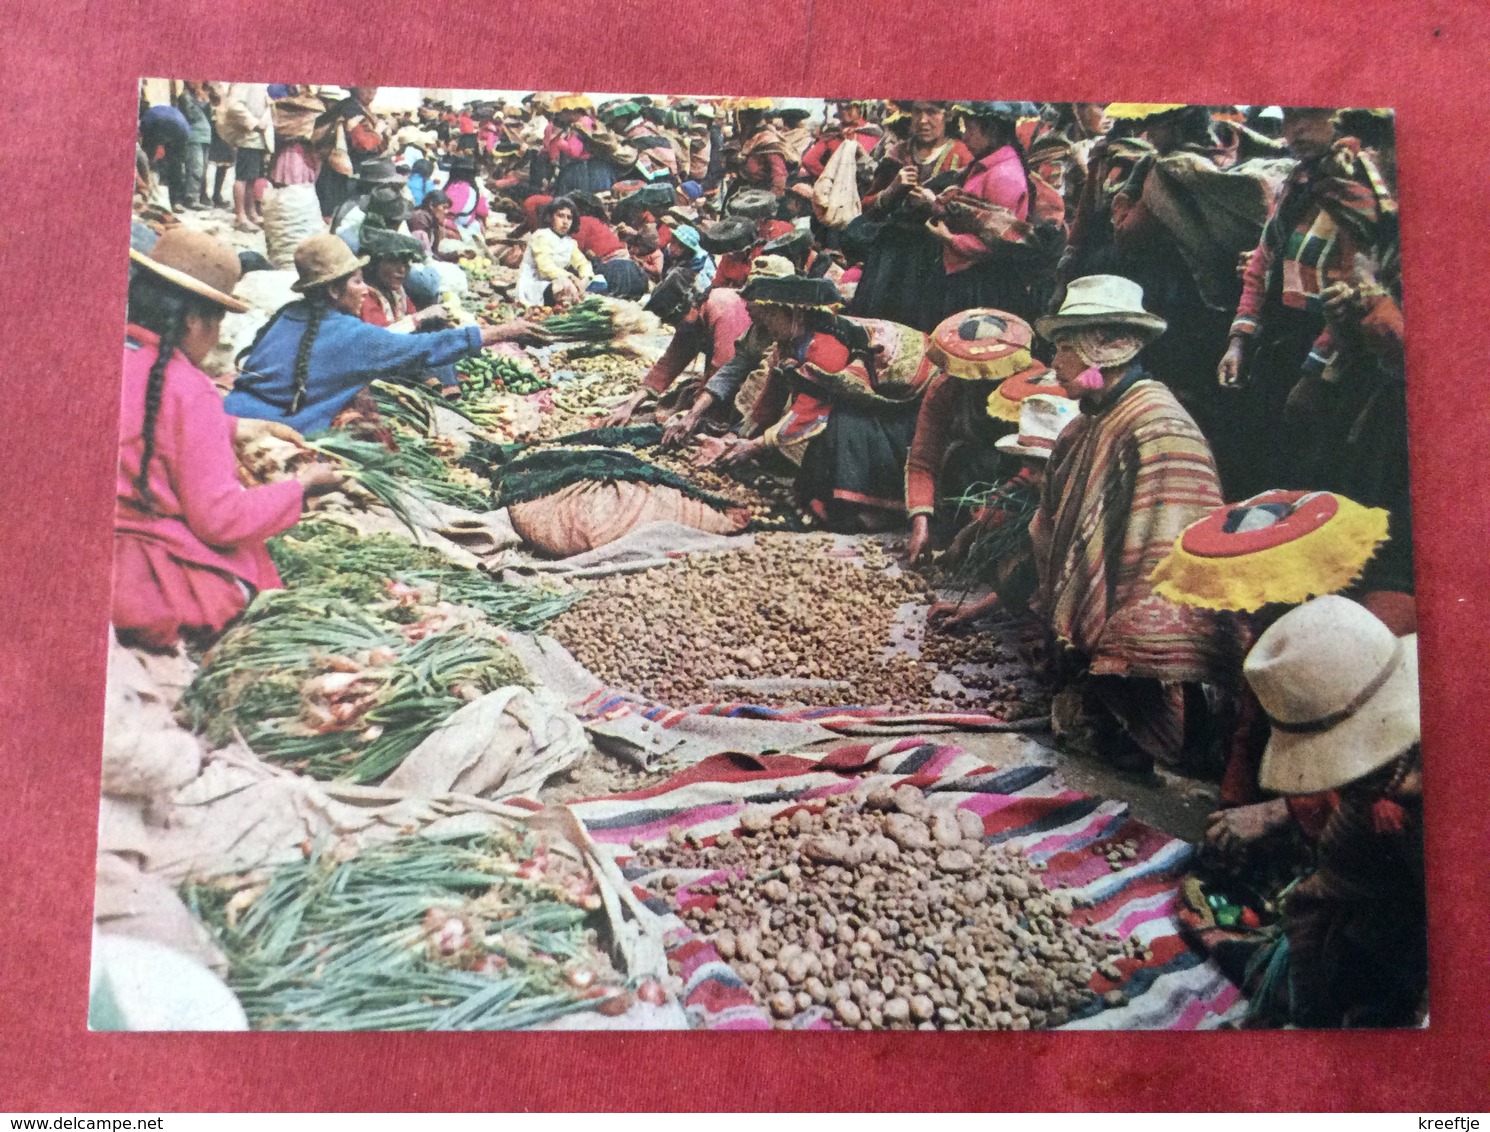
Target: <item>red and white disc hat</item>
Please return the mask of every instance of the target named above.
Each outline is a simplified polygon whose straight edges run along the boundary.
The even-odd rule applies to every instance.
[[[1186,528],[1150,575],[1156,593],[1168,601],[1208,609],[1250,612],[1269,604],[1299,604],[1311,598],[1344,590],[1360,577],[1366,565],[1389,536],[1389,514],[1383,509],[1365,507],[1334,493],[1274,490],[1216,508]]]
[[[1049,458],[1056,441],[1062,432],[1079,414],[1079,404],[1067,398],[1045,394],[1032,394],[1021,399],[1018,432],[998,439],[994,442],[999,451],[1023,457]]]

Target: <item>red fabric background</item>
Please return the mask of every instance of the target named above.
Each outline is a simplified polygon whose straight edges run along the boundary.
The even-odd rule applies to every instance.
[[[667,4],[324,0],[314,5],[167,0],[133,3],[4,4],[2,297],[5,327],[0,594],[0,1110],[670,1108],[1244,1108],[1485,1109],[1487,1100],[1487,897],[1484,739],[1490,716],[1483,675],[1490,627],[1487,466],[1485,224],[1490,204],[1483,149],[1487,9],[1466,4],[1360,0],[1348,5],[1137,2],[950,3],[945,0],[769,0]],[[109,566],[112,474],[137,76],[442,86],[743,93],[1390,105],[1398,107],[1420,577],[1434,1018],[1429,1033],[1017,1035],[217,1036],[90,1035],[84,1028]]]

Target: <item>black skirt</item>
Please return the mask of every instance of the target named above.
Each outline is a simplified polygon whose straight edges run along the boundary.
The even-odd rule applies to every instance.
[[[861,317],[894,321],[928,332],[933,330],[942,317],[946,279],[943,268],[941,243],[922,227],[893,223],[882,228],[869,249],[851,307],[852,314]]]
[[[831,527],[854,527],[848,518],[865,507],[892,513],[904,513],[904,467],[915,430],[918,405],[914,403],[882,410],[840,405],[833,407],[826,429],[811,441],[805,452],[796,486],[798,497]]]

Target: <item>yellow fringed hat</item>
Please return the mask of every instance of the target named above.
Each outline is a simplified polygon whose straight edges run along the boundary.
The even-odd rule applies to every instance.
[[[1034,336],[1028,323],[1014,315],[990,308],[975,308],[958,313],[942,321],[932,332],[927,353],[928,359],[952,376],[967,380],[1003,380],[1044,372],[1046,367],[1034,360],[1029,349]]]
[[[589,112],[594,110],[593,101],[586,95],[578,93],[561,94],[549,103],[549,109],[553,112],[572,110]]]
[[[1035,371],[1018,374],[1004,381],[989,395],[986,405],[987,414],[992,418],[1015,424],[1019,423],[1022,401],[1035,393],[1066,398],[1066,392],[1055,378],[1053,372],[1042,368]]]
[[[747,111],[769,111],[775,108],[774,100],[768,97],[735,97],[723,100],[722,104],[725,109],[732,112]]]
[[[1175,603],[1216,610],[1251,612],[1271,603],[1298,604],[1317,596],[1335,593],[1351,585],[1388,536],[1388,513],[1328,492],[1269,491],[1237,504],[1222,506],[1186,528],[1150,576],[1157,594]]]
[[[1115,103],[1107,105],[1104,115],[1115,120],[1140,121],[1176,110],[1185,109],[1187,104],[1152,104],[1130,103]]]

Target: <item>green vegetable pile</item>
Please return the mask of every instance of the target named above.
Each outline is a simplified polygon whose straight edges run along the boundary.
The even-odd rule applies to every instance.
[[[475,626],[460,626],[419,636],[420,622],[407,628],[375,617],[347,603],[303,591],[270,591],[257,599],[245,619],[214,644],[181,704],[190,725],[220,743],[237,731],[255,754],[316,778],[364,783],[379,780],[396,768],[411,751],[465,703],[498,688],[528,681],[526,671],[510,650]]]
[[[609,305],[601,298],[588,298],[563,313],[550,316],[539,323],[542,327],[556,338],[595,342],[608,341],[614,337],[616,332]]]
[[[537,375],[514,359],[484,354],[457,362],[456,369],[460,375],[463,387],[469,395],[498,391],[521,395],[532,393],[551,386],[552,382]]]
[[[452,466],[435,453],[429,441],[419,436],[400,434],[396,452],[377,442],[356,439],[343,433],[331,432],[322,435],[308,446],[341,464],[348,477],[389,507],[407,527],[415,529],[409,508],[410,497],[442,502],[476,512],[488,510],[488,493],[483,484],[464,482],[454,476]]]
[[[362,536],[331,520],[311,519],[270,542],[270,552],[289,588],[258,594],[243,618],[203,656],[201,669],[181,701],[187,724],[219,746],[238,734],[257,754],[318,778],[371,782],[390,774],[414,748],[466,702],[501,687],[527,683],[527,671],[484,622],[523,631],[539,628],[578,599],[537,587],[509,586],[478,572],[453,566],[437,553],[390,535]],[[441,601],[478,610],[481,619],[462,621],[430,610]]]
[[[236,877],[184,885],[187,906],[212,930],[229,961],[228,981],[256,1030],[492,1030],[531,1027],[575,1011],[624,1009],[632,998],[598,946],[598,896],[582,867],[550,854],[524,833],[503,831],[439,841],[416,835],[365,850],[347,862],[322,853],[274,870],[268,879]]]

